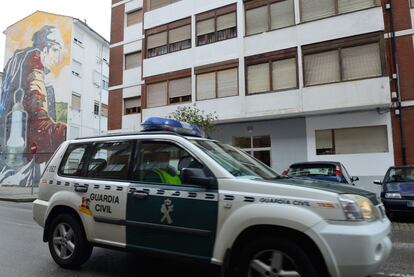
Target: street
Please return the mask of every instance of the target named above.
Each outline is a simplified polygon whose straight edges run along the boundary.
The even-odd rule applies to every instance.
[[[33,276],[122,276],[137,275],[146,277],[165,276],[192,276],[207,277],[219,276],[217,269],[204,266],[180,262],[174,262],[156,258],[145,258],[131,253],[95,248],[89,261],[79,270],[73,271],[63,269],[56,265],[50,256],[47,244],[42,242],[42,230],[32,219],[32,203],[22,203],[0,202],[0,276],[18,277]],[[414,277],[414,265],[412,261],[412,254],[414,250],[414,223],[397,222],[393,222],[393,251],[388,261],[375,276],[380,277],[385,276]]]

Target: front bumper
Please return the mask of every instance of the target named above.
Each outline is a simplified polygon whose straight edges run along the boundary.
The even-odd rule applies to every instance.
[[[311,229],[308,233],[315,241],[319,246],[325,259],[329,272],[332,276],[339,277],[345,277],[349,276],[358,277],[373,275],[386,260],[390,254],[392,246],[390,238],[391,226],[387,217],[372,223],[329,222],[325,221],[318,224]]]
[[[414,201],[414,200],[398,199],[389,199],[383,198],[381,199],[388,213],[389,212],[407,213],[411,213],[414,214],[414,206],[409,206],[409,203],[413,203]]]

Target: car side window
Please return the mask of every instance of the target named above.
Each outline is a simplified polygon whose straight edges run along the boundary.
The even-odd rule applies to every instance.
[[[351,177],[344,166],[343,165],[341,166],[344,177],[349,184],[353,183],[352,182]]]
[[[110,179],[128,179],[128,174],[129,162],[132,151],[132,143],[129,141],[102,143],[97,143],[92,150],[92,154],[88,162],[88,166],[87,175],[88,177]]]
[[[184,168],[203,168],[203,165],[190,155],[187,151],[172,143],[166,142],[141,142],[138,154],[138,160],[136,168],[134,171],[134,181],[173,185],[180,185],[182,182],[180,175]]]
[[[82,144],[73,144],[68,147],[63,160],[59,168],[59,174],[63,175],[72,176],[80,176],[84,162],[85,158],[85,155],[88,145]]]

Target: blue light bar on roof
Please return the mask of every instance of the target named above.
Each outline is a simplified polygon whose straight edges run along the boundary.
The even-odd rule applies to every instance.
[[[152,117],[145,119],[141,125],[144,131],[169,131],[177,133],[183,135],[202,137],[202,132],[198,126],[184,122],[179,121],[174,119],[163,118],[157,117]]]

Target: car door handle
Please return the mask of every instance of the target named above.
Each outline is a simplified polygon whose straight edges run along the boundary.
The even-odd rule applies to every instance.
[[[132,193],[133,197],[139,199],[144,199],[148,197],[149,195],[149,193],[145,191],[135,191],[133,192]]]
[[[74,185],[74,189],[77,193],[78,192],[84,193],[88,191],[88,187],[87,185],[76,184]]]

